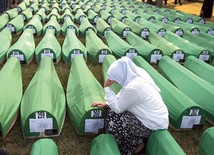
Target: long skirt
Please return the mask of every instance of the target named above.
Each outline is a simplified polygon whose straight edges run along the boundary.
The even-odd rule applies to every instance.
[[[105,123],[105,133],[109,133],[113,135],[115,138],[117,142],[121,155],[132,155],[135,150],[139,145],[143,143],[145,138],[148,138],[153,131],[142,124],[140,120],[137,119],[135,115],[134,115],[130,112],[126,111],[120,114],[117,114],[110,109],[108,109],[106,118]]]

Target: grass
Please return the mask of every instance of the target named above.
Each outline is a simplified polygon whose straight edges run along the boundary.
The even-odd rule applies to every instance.
[[[57,137],[51,138],[56,142],[60,155],[89,155],[91,142],[95,137],[97,135],[85,136],[79,136],[76,132],[71,123],[71,122],[67,115],[60,135]],[[40,138],[27,139],[23,138],[20,119],[20,115],[11,130],[5,138],[0,140],[0,147],[5,147],[10,151],[10,155],[26,155],[30,154],[31,147],[34,142]],[[171,128],[168,129],[172,135],[187,155],[197,155],[197,149],[201,136],[206,129],[213,125],[206,123],[203,129],[192,130],[186,131],[175,131]],[[174,1],[168,0],[168,3],[166,7],[179,10],[185,12],[197,15],[199,15],[200,10],[203,2],[190,2],[184,1],[182,6],[178,5],[174,5]],[[39,65],[34,59],[29,65],[22,64],[23,91],[25,91],[27,87],[34,75]],[[55,64],[55,68],[64,89],[66,91],[67,82],[70,69],[70,65],[65,64],[65,62],[61,59],[59,63]],[[87,65],[97,79],[102,85],[103,82],[102,78],[101,65],[99,64],[94,64],[88,60]],[[35,38],[35,43],[37,46],[39,42],[43,36],[41,35]],[[57,38],[62,47],[64,39],[62,35]],[[19,36],[13,34],[13,40],[12,44],[18,40]],[[80,36],[80,40],[84,43],[84,38]],[[3,67],[6,61],[0,65],[0,69]],[[214,19],[212,18],[206,20],[212,21]]]

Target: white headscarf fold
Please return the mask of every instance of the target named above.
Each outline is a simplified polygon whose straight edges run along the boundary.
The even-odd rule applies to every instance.
[[[123,57],[112,63],[108,70],[108,79],[116,81],[118,83],[124,87],[125,86],[130,82],[136,77],[139,76],[141,77],[150,84],[159,92],[160,92],[160,90],[159,88],[154,82],[150,75],[143,69],[134,64],[128,57]]]

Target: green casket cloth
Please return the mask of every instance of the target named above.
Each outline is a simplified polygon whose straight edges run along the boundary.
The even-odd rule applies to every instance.
[[[9,16],[10,21],[11,20],[17,16],[18,14],[18,9],[16,8],[12,8],[14,9],[10,9],[4,12],[7,13]]]
[[[181,11],[177,14],[180,14],[184,16],[186,18],[184,19],[191,18],[193,21],[198,22],[204,22],[204,19],[201,17],[188,13],[186,13],[182,11]]]
[[[135,22],[132,20],[128,18],[124,21],[124,25],[125,24],[130,27],[132,31],[143,38],[147,38],[149,35],[150,30],[149,29],[148,27],[144,27],[144,26],[139,24],[136,22]]]
[[[44,2],[41,7],[44,11],[47,15],[50,11],[49,3],[48,2]]]
[[[204,49],[197,45],[192,43],[187,40],[186,40],[179,36],[169,31],[167,31],[164,36],[164,38],[170,42],[174,45],[178,47],[184,51],[185,57],[187,57],[191,55],[192,55],[204,61],[209,61],[211,59],[210,52],[206,49]],[[207,51],[206,54],[207,52],[207,57],[203,57],[205,51]]]
[[[12,33],[18,34],[22,32],[24,25],[24,20],[22,15],[20,14],[7,23],[7,27],[11,30]]]
[[[154,31],[160,35],[160,36],[164,36],[166,31],[166,29],[162,26],[156,25],[153,23],[142,18],[141,18],[139,22],[139,24],[143,26],[144,27],[150,28],[149,29],[150,31]]]
[[[116,59],[113,55],[107,55],[104,59],[103,63],[102,64],[102,71],[103,79],[104,83],[106,81],[108,77],[107,73],[108,69],[113,62],[117,60]],[[119,93],[119,92],[122,88],[122,86],[116,83],[113,83],[110,87],[112,91],[114,91],[115,94]]]
[[[111,30],[111,28],[106,22],[106,21],[101,18],[98,18],[96,25],[97,32],[100,36],[105,37],[107,32]]]
[[[86,5],[86,6],[83,11],[85,11],[83,12],[87,14],[89,10],[94,10],[88,5]]]
[[[214,58],[211,63],[212,66],[214,66]]]
[[[43,138],[41,139],[40,139],[33,143],[33,144],[30,151],[30,155],[58,155],[58,149],[56,143],[51,139],[47,138]]]
[[[37,63],[40,63],[42,58],[46,56],[48,56],[52,58],[54,62],[58,63],[61,57],[61,47],[52,30],[47,30],[44,36],[37,46],[35,50],[35,56]]]
[[[9,20],[9,15],[5,13],[4,15],[3,13],[0,17],[0,31],[5,27]]]
[[[18,10],[18,12],[21,12],[27,9],[27,7],[25,3],[26,2],[21,2],[21,3],[16,6],[16,7]]]
[[[43,34],[45,34],[48,29],[49,31],[49,29],[54,31],[55,36],[59,36],[61,31],[61,27],[57,20],[57,17],[55,16],[51,16],[50,20],[44,25],[43,30]]]
[[[88,18],[83,18],[81,23],[79,27],[79,31],[81,35],[85,37],[86,36],[86,32],[91,29],[96,33],[97,33],[97,31],[93,25],[89,22]]]
[[[120,12],[120,13],[125,14],[125,13],[127,10],[128,9],[118,6],[117,5],[114,9]],[[128,17],[127,14],[126,16]]]
[[[214,127],[210,127],[204,131],[200,139],[199,145],[198,147],[198,151],[199,155],[210,155],[214,154],[214,146],[213,148],[214,140]]]
[[[85,47],[82,42],[78,39],[75,33],[72,29],[68,29],[62,46],[62,57],[67,64],[71,64],[72,60],[75,57],[73,56],[79,55],[83,56],[85,61],[87,61],[87,51]]]
[[[61,8],[60,8],[58,3],[56,3],[52,5],[51,11],[55,9],[56,11],[57,9],[57,11],[60,15],[62,11]]]
[[[72,18],[66,18],[66,19],[63,24],[61,28],[63,36],[64,35],[66,35],[68,29],[70,29],[74,31],[75,31],[75,33],[78,37],[79,33],[79,29],[74,23],[71,19]]]
[[[62,7],[62,11],[63,15],[68,9],[71,13],[72,11],[72,10],[68,4],[67,3]],[[74,18],[74,17],[73,16],[73,18]]]
[[[9,58],[3,67],[0,72],[0,81],[1,85],[0,90],[1,95],[0,102],[0,127],[1,137],[5,137],[11,126],[15,118],[18,114],[19,112],[19,108],[22,96],[23,89],[22,84],[22,80],[21,67],[20,63],[17,58]]]
[[[69,74],[66,92],[67,106],[67,110],[70,118],[78,134],[83,135],[95,133],[98,133],[98,129],[104,127],[104,122],[105,110],[102,108],[95,107],[91,107],[91,104],[95,101],[105,102],[104,101],[104,91],[102,86],[101,85],[94,76],[87,66],[82,56],[75,56],[72,62],[71,68]],[[92,127],[94,128],[90,128],[89,124],[87,124],[91,122]]]
[[[66,110],[66,105],[65,94],[62,86],[55,69],[51,58],[46,56],[42,58],[41,62],[35,74],[31,80],[23,96],[20,109],[22,129],[24,137],[41,137],[40,133],[44,132],[47,130],[56,130],[55,133],[51,133],[50,135],[45,133],[45,136],[55,136],[60,134],[64,122]],[[37,128],[37,125],[44,123],[45,120],[48,123],[42,128]],[[39,119],[41,117],[44,119]],[[42,116],[40,115],[42,112]]]
[[[187,57],[184,63],[184,66],[203,79],[213,85],[214,85],[214,68],[208,64],[192,56],[188,56],[190,57]]]
[[[170,133],[169,131],[165,130],[157,130],[152,133],[149,138],[146,147],[146,155],[186,155],[186,154],[179,145]]]
[[[200,32],[198,36],[207,40],[207,41],[212,43],[213,45],[214,43],[214,36],[208,34],[204,32]]]
[[[47,17],[43,9],[41,9],[34,15],[39,15],[40,17],[41,22],[45,22],[47,19]]]
[[[32,29],[34,35],[38,36],[42,33],[43,29],[43,26],[40,20],[40,16],[36,14],[37,15],[34,15],[32,19],[24,26],[24,29],[28,28]]]
[[[89,10],[88,13],[88,18],[91,23],[96,23],[98,18],[99,18],[99,15],[95,12],[93,10]]]
[[[113,19],[113,15],[112,15],[108,12],[105,10],[103,10],[100,14],[101,18],[109,24],[110,24],[111,20],[112,17]]]
[[[97,4],[96,6],[95,4],[94,11],[99,14],[100,14],[101,11],[102,13],[102,9],[103,10],[101,6]]]
[[[151,62],[157,63],[163,55],[163,52],[155,46],[151,44],[147,41],[138,36],[132,32],[129,32],[126,38],[126,40],[131,46],[135,47],[138,52],[139,55],[143,57],[146,61],[150,63]]]
[[[159,12],[157,13],[168,18],[170,22],[171,21],[172,22],[181,21],[181,18],[182,16],[175,13],[167,12],[164,11],[164,9],[160,9],[156,12]]]
[[[69,5],[71,7],[73,13],[74,12],[74,8],[76,7],[77,3],[73,1],[71,1]],[[76,11],[76,10],[75,10]],[[75,12],[76,13],[76,12]]]
[[[32,10],[29,8],[28,8],[19,14],[23,15],[24,21],[29,21],[33,16]]]
[[[200,32],[204,32],[210,35],[214,35],[214,24],[212,25],[206,24],[202,24],[198,22],[194,22],[193,25],[197,26],[199,28]]]
[[[88,50],[88,58],[93,61],[91,62],[98,63],[102,63],[103,61],[103,60],[107,54],[112,54],[112,52],[108,46],[95,34],[93,30],[88,30],[86,33],[86,41],[85,41],[87,52]]]
[[[115,9],[111,7],[107,6],[105,9],[105,11],[109,12],[107,13],[112,13]],[[101,10],[101,12],[102,12],[102,11]],[[100,12],[100,14],[101,14],[101,13]]]
[[[99,135],[95,138],[93,139],[90,150],[90,155],[120,155],[120,152],[116,141],[113,135],[111,134],[102,134],[100,135]]]
[[[123,38],[124,37],[126,37],[127,33],[133,30],[128,26],[122,22],[115,18],[112,18],[111,21],[110,25],[111,25],[112,30],[118,34],[119,36]]]
[[[76,14],[78,10],[81,10],[83,13],[83,11],[78,4],[79,3],[76,3],[72,11],[73,12]]]
[[[152,22],[157,19],[155,17],[155,16],[145,13],[139,12],[137,14],[141,16],[141,18],[142,18],[148,21]]]
[[[32,10],[33,14],[37,13],[38,9],[39,11],[39,6],[38,2],[34,1],[30,6],[29,8]]]
[[[64,23],[67,18],[70,18],[73,22],[74,18],[74,17],[71,11],[71,10],[68,9],[66,10],[65,11],[61,17],[62,24],[63,23]]]
[[[35,45],[33,33],[31,29],[25,29],[21,36],[20,37],[17,42],[16,42],[8,49],[7,54],[7,60],[10,57],[17,57],[19,59],[21,63],[24,63],[29,64],[33,58],[34,57]]]
[[[128,18],[136,22],[138,22],[141,17],[140,15],[135,14],[128,10],[127,10],[125,14]]]
[[[10,48],[12,41],[12,36],[11,32],[8,28],[4,28],[0,33],[0,41],[1,39],[0,44],[0,65],[2,61],[3,62],[6,57],[7,50]]]
[[[205,110],[206,118],[207,118],[213,122],[214,120],[214,103],[213,105],[214,97],[214,86],[199,77],[192,72],[170,58],[166,56],[163,56],[160,60],[158,67],[159,72],[169,81],[173,84],[180,90],[188,96]]]
[[[80,9],[78,9],[74,17],[74,20],[78,23],[80,24],[81,23],[83,18],[87,18],[87,17],[84,12]]]
[[[127,18],[129,18],[125,15],[124,15],[118,11],[116,10],[115,10],[111,13],[113,16],[113,17],[122,22]],[[113,18],[112,17],[112,19],[113,19]],[[112,21],[112,20],[111,19],[111,21]]]
[[[84,10],[84,9],[86,5],[86,4],[81,1],[78,1],[78,6],[79,4],[80,8]]]
[[[160,95],[162,96],[163,100],[166,105],[168,109],[169,115],[169,121],[172,126],[176,129],[189,129],[193,128],[193,125],[204,125],[205,123],[205,111],[197,104],[185,94],[177,88],[167,80],[156,70],[147,62],[142,58],[142,57],[138,56],[134,58],[133,57],[133,62],[138,66],[146,70],[150,75],[153,79],[154,81],[160,89],[161,90]],[[197,123],[193,121],[194,122],[186,121],[189,123],[187,124],[185,119],[188,119],[197,120],[199,116],[200,119]],[[191,116],[192,111],[195,111],[193,110],[198,110],[198,115],[196,116]]]
[[[27,8],[29,6],[31,2],[28,0],[23,0],[23,1],[25,4]]]
[[[174,45],[173,44],[162,37],[155,32],[154,31],[150,31],[150,34],[148,38],[151,44],[155,46],[160,49],[163,53],[163,54],[171,57],[175,60],[177,61],[184,60],[184,57],[183,57],[176,59],[175,55],[177,52],[181,52],[183,55],[183,51],[178,47]]]
[[[108,32],[105,38],[109,47],[111,50],[113,54],[116,58],[121,58],[123,56],[127,56],[132,59],[132,58],[138,54],[138,52],[134,47],[130,45],[121,38],[115,33],[112,31],[108,31]]]
[[[161,15],[150,11],[148,10],[147,9],[146,13],[155,17],[155,19],[160,21],[165,22],[169,21],[168,17],[166,16]]]
[[[47,19],[50,20],[52,16],[55,16],[57,21],[60,22],[61,18],[61,17],[58,12],[58,10],[54,8],[54,10],[53,8],[49,14],[48,13]]]

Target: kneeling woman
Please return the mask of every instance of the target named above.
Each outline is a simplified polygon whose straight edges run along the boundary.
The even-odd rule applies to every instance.
[[[109,107],[105,123],[105,133],[113,134],[116,140],[122,155],[131,155],[140,151],[141,147],[142,149],[144,139],[149,137],[152,132],[159,129],[167,129],[169,124],[168,116],[168,112],[167,108],[162,99],[161,95],[159,94],[160,90],[156,85],[153,80],[147,72],[143,69],[137,66],[127,57],[123,57],[112,63],[108,70],[108,79],[104,82],[104,87],[106,103],[102,102],[95,102],[91,105],[103,108]],[[109,88],[115,82],[123,86],[121,90],[117,95]]]

